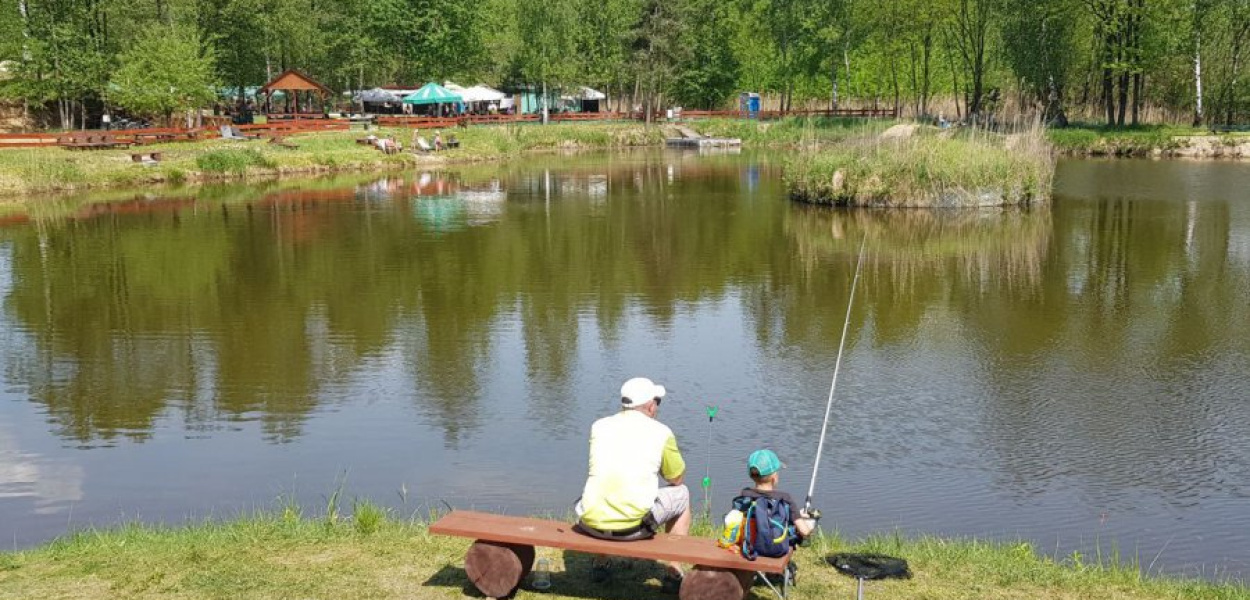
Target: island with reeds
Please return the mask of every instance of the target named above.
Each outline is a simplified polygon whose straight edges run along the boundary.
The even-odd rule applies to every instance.
[[[792,198],[805,202],[841,206],[914,208],[1012,206],[1025,206],[1048,202],[1054,167],[1053,153],[1041,127],[1029,128],[1017,133],[1005,134],[973,129],[955,130],[913,125],[898,125],[879,135],[852,138],[835,145],[817,145],[801,148],[788,159],[785,166],[785,179]]]

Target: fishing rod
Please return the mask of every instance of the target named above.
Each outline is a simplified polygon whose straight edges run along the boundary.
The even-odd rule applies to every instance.
[[[856,267],[848,300],[847,311],[836,359],[835,366],[815,458],[811,479],[804,506],[804,510],[812,519],[820,519],[820,512],[812,507],[812,499],[814,494],[821,457],[831,414],[831,410],[851,317],[854,296],[861,270],[867,238],[865,233],[859,250]]]
[[[710,476],[710,465],[712,458],[712,438],[713,422],[719,411],[719,406],[707,405],[706,412],[709,422],[707,441],[707,459],[705,463],[705,474],[702,480],[702,486],[704,494],[704,512],[705,516],[711,515],[710,496],[711,479]]]

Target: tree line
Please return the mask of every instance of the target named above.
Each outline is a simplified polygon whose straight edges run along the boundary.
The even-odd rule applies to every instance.
[[[961,119],[987,117],[1008,110],[1041,114],[1060,124],[1071,118],[1119,126],[1158,121],[1235,125],[1250,116],[1247,52],[1250,41],[1250,0],[670,0],[83,0],[2,0],[0,10],[0,95],[44,114],[63,127],[79,126],[108,105],[142,115],[165,116],[211,104],[220,88],[255,86],[288,68],[298,68],[338,90],[450,80],[516,89],[570,89],[583,84],[609,93],[613,110],[656,109],[667,106],[712,109],[733,107],[738,91],[757,91],[780,110],[871,105],[899,108],[906,114]]]

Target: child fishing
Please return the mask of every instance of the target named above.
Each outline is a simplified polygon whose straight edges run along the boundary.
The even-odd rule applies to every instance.
[[[805,509],[797,508],[791,496],[777,488],[783,464],[773,450],[761,449],[752,453],[748,459],[748,472],[754,486],[744,488],[733,501],[733,508],[725,518],[725,528],[718,544],[737,552],[750,561],[760,556],[778,558],[787,555],[815,530],[816,521]],[[787,580],[794,581],[794,562],[788,564]]]

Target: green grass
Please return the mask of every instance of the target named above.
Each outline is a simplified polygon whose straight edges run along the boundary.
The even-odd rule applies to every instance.
[[[284,148],[259,141],[244,142],[218,140],[145,146],[142,150],[162,152],[162,162],[154,168],[130,161],[129,150],[73,151],[57,148],[0,149],[0,197],[161,183],[187,183],[325,172],[376,171],[410,166],[507,160],[530,152],[659,146],[674,130],[664,122],[649,127],[637,122],[601,123],[517,124],[497,126],[477,126],[445,132],[461,139],[461,148],[432,155],[387,155],[353,141],[365,134],[359,131],[306,134],[289,137],[299,148]],[[745,146],[814,148],[844,146],[856,152],[862,149],[855,141],[874,137],[895,121],[866,119],[790,118],[774,121],[715,119],[686,122],[687,126],[707,135],[742,139]],[[1133,155],[1178,149],[1186,143],[1184,136],[1205,133],[1197,129],[1169,126],[1145,126],[1130,128],[1075,126],[1047,131],[1045,136],[1058,151],[1073,154]],[[406,147],[412,144],[411,129],[381,129],[373,133],[393,136]],[[1226,134],[1214,139],[1227,146],[1244,145],[1250,137],[1244,134]],[[429,141],[435,132],[426,130],[419,132]]]
[[[812,203],[863,206],[917,207],[1009,205],[1024,205],[1047,201],[1054,167],[1051,151],[1038,129],[1009,137],[980,131],[952,132],[920,127],[914,135],[899,139],[861,137],[841,144],[801,152],[787,160],[784,177],[793,196]]]
[[[516,124],[497,126],[480,126],[443,131],[444,136],[455,134],[461,142],[460,148],[434,154],[411,154],[385,155],[371,147],[354,143],[366,134],[358,131],[303,134],[287,138],[299,148],[289,149],[259,141],[212,140],[144,146],[143,151],[161,152],[163,161],[154,168],[130,161],[130,150],[70,151],[60,148],[0,149],[0,197],[159,183],[192,183],[245,178],[262,178],[301,173],[373,171],[414,166],[506,160],[533,152],[661,146],[671,129],[662,124],[647,125],[635,122],[601,123]],[[720,119],[690,123],[691,128],[713,135],[742,138],[749,146],[792,145],[802,142],[832,143],[889,125],[878,121],[823,119],[790,119],[766,122]],[[412,129],[383,129],[372,132],[381,136],[393,136],[407,148],[413,145]],[[419,134],[431,141],[435,132],[423,129]]]
[[[31,550],[0,553],[0,597],[92,600],[108,598],[251,599],[288,598],[463,598],[470,589],[462,567],[468,540],[431,535],[423,518],[399,519],[366,502],[357,502],[350,518],[307,518],[291,507],[272,513],[260,513],[222,522],[195,522],[179,527],[134,524],[107,530],[81,532]],[[915,575],[912,580],[871,583],[868,597],[899,599],[1020,599],[1229,600],[1250,598],[1245,585],[1143,575],[1137,562],[1110,555],[1093,559],[1076,555],[1057,560],[1041,555],[1029,544],[886,535],[851,541],[825,534],[798,552],[799,584],[792,597],[797,600],[853,597],[854,583],[824,564],[823,557],[834,551],[873,551],[907,558]],[[541,594],[523,588],[517,598],[626,598],[640,600],[664,598],[659,589],[660,568],[650,562],[617,561],[613,586],[594,586],[586,580],[587,556],[542,548],[538,556],[552,559],[552,590]],[[770,598],[765,588],[756,587],[753,598]],[[702,525],[697,533],[708,537],[709,529]]]
[[[196,164],[201,171],[209,173],[227,173],[244,174],[250,168],[270,169],[276,167],[276,161],[267,157],[255,148],[232,148],[205,152],[196,156]]]
[[[411,163],[415,157],[387,156],[371,148],[355,144],[353,140],[362,134],[354,132],[336,132],[295,136],[288,138],[299,145],[299,149],[288,149],[258,141],[243,142],[220,140],[149,145],[142,148],[142,152],[160,152],[163,160],[154,167],[133,162],[130,157],[131,150],[71,151],[59,148],[0,149],[0,196],[13,196],[52,192],[164,183],[198,182],[237,179],[244,177],[268,177],[297,172],[313,173],[334,170],[374,170]],[[339,169],[328,169],[327,163],[338,165]]]
[[[1177,147],[1176,136],[1201,135],[1207,132],[1194,128],[1165,125],[1145,125],[1126,127],[1112,127],[1097,125],[1072,125],[1064,128],[1055,128],[1047,131],[1047,137],[1058,150],[1065,153],[1084,154],[1136,155],[1148,153],[1155,149],[1165,150]]]
[[[1244,133],[1230,133],[1212,134],[1208,129],[1174,125],[1142,125],[1121,127],[1087,124],[1073,124],[1067,127],[1047,130],[1047,138],[1059,152],[1072,155],[1115,156],[1143,156],[1156,153],[1169,154],[1182,150],[1189,144],[1189,138],[1198,137],[1211,138],[1224,145],[1231,146],[1250,143],[1250,135]]]
[[[834,144],[865,136],[878,134],[897,122],[892,120],[878,119],[816,118],[786,118],[774,121],[756,121],[740,119],[716,119],[695,121],[687,124],[701,133],[717,137],[741,139],[747,146],[783,146],[801,144]]]
[[[298,135],[287,138],[299,148],[285,148],[259,141],[212,140],[144,146],[143,152],[161,152],[162,162],[153,168],[132,161],[128,150],[71,151],[60,148],[0,149],[0,196],[139,185],[161,182],[199,182],[243,178],[261,178],[292,174],[349,171],[374,171],[418,165],[430,165],[507,159],[529,151],[608,148],[663,144],[663,131],[635,123],[577,124],[475,127],[451,132],[461,139],[461,148],[435,154],[418,155],[407,152],[388,156],[371,147],[355,143],[365,132],[330,132]],[[412,143],[411,129],[383,129],[372,132],[382,136],[393,136],[406,147]],[[432,139],[434,131],[421,131],[427,140]]]

